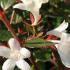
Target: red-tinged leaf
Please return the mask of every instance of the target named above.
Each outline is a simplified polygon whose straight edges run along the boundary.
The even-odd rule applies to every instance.
[[[32,13],[30,13],[30,18],[32,23],[34,23],[34,15],[33,17]]]
[[[0,5],[0,18],[3,19],[4,17],[4,12],[2,8],[1,7]]]
[[[1,7],[0,5],[0,18],[3,22],[7,22],[7,19],[4,11]]]
[[[52,35],[48,35],[47,39],[45,40],[57,40],[58,38],[56,36]],[[57,50],[56,49],[53,45],[51,46],[47,46],[53,50]]]
[[[26,32],[25,32],[20,28],[18,28],[18,33],[22,35],[26,34]]]
[[[32,13],[30,13],[30,18],[33,25],[34,22],[34,15],[33,17]],[[41,14],[38,18],[38,23],[41,19]]]
[[[16,0],[16,2],[20,2],[20,0]]]
[[[41,19],[41,15],[39,15],[38,19],[38,23]]]
[[[53,35],[49,35],[46,40],[52,40],[50,39],[54,40],[57,40],[58,38],[57,37]]]

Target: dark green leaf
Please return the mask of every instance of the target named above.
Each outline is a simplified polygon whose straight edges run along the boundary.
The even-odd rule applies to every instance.
[[[37,63],[40,69],[41,70],[46,70],[47,69],[45,63],[41,62],[39,62]]]
[[[10,38],[12,37],[12,36],[9,31],[5,30],[0,30],[0,40],[2,41],[6,41]]]
[[[43,62],[50,61],[51,57],[51,55],[52,51],[49,49],[45,50],[45,49],[41,50],[38,50],[34,51],[33,55],[35,56],[37,62],[38,61],[42,61]]]

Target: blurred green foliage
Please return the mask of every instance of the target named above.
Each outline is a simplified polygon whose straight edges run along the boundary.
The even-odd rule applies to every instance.
[[[41,32],[43,32],[43,35],[39,38],[31,39],[27,42],[24,44],[23,43],[23,47],[24,45],[29,48],[33,50],[32,52],[34,57],[35,57],[36,61],[40,68],[40,70],[49,70],[49,69],[51,66],[48,68],[47,68],[48,66],[46,66],[46,62],[51,60],[52,52],[50,49],[44,50],[46,49],[37,49],[44,46],[48,46],[49,45],[47,41],[46,44],[44,40],[43,40],[45,36],[47,39],[46,35],[47,31],[48,31],[55,28],[60,25],[63,20],[65,20],[70,23],[70,0],[48,0],[50,1],[46,4],[45,5],[44,3],[40,9],[40,13],[42,17],[40,22],[39,23],[37,27],[36,25],[37,29],[36,27],[37,34]],[[24,40],[32,36],[33,33],[34,35],[33,28],[31,26],[31,21],[29,16],[29,12],[27,11],[23,11],[16,9],[15,12],[16,12],[16,16],[15,16],[12,24],[11,25],[11,26],[16,33],[16,34],[21,40],[25,39]],[[8,19],[9,20],[10,20],[13,9],[12,6],[17,2],[14,0],[0,0],[0,4],[4,10]],[[8,41],[12,36],[9,31],[8,31],[6,27],[0,19],[0,41]],[[20,28],[24,31],[22,32],[26,32],[26,34],[22,35],[19,33],[18,32],[18,28]],[[67,30],[68,33],[70,33],[70,24]],[[22,21],[26,20],[27,22],[27,24],[26,24]],[[15,70],[20,70],[16,68],[18,67],[15,67]],[[32,70],[34,70],[34,68],[32,65]],[[15,20],[19,19],[18,20],[18,21]],[[52,63],[48,64],[50,65]],[[1,69],[1,64],[0,67]],[[56,68],[55,70],[57,70]]]

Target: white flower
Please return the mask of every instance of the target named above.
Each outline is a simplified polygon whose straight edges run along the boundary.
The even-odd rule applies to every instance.
[[[66,29],[68,26],[68,22],[65,22],[65,20],[60,24],[61,25],[56,28],[52,30],[47,32],[47,35],[52,34],[50,35],[54,35],[58,37],[61,37],[61,34],[66,31]]]
[[[70,68],[70,34],[64,33],[62,33],[60,42],[56,42],[59,44],[55,44],[55,46],[57,49],[60,56],[62,62],[66,67]],[[57,39],[57,41],[58,41],[58,40]],[[55,42],[54,41],[54,43],[55,43]]]
[[[39,10],[41,7],[42,3],[46,3],[50,0],[21,0],[22,2],[23,3],[19,3],[13,6],[13,8],[18,8],[18,9],[30,11],[33,15],[35,20],[34,19],[34,23],[31,25],[37,25],[38,21],[39,14]]]
[[[11,38],[8,42],[10,48],[4,46],[0,46],[0,56],[2,56],[6,58],[8,58],[4,63],[2,67],[2,70],[14,70],[15,65],[22,70],[30,70],[30,65],[24,60],[22,59],[29,58],[31,54],[30,55],[30,51],[25,48],[21,48],[19,43],[18,42],[18,41],[13,38]]]
[[[63,31],[68,27],[68,23],[65,23],[65,20],[60,26],[53,30],[47,33],[50,34],[54,35],[61,38],[59,39],[61,40],[50,40],[50,41],[58,44],[55,44],[55,48],[56,47],[59,54],[62,62],[66,67],[70,68],[70,34],[68,34],[64,32]]]

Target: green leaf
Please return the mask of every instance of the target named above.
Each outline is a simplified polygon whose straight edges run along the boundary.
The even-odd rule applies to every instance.
[[[40,47],[53,45],[53,43],[44,41],[44,40],[40,38],[37,38],[29,40],[26,44],[25,42],[25,46],[27,47],[31,47],[38,48]]]
[[[5,30],[0,30],[0,40],[2,41],[6,41],[10,38],[12,37],[12,36],[9,31]]]
[[[10,1],[12,0],[0,0],[0,4],[3,9],[6,10],[7,9],[15,3],[15,0]]]
[[[33,52],[33,54],[36,59],[36,61],[42,61],[43,62],[50,61],[52,53],[51,49],[44,49],[42,50],[37,50]]]
[[[46,64],[42,62],[38,61],[40,62],[37,63],[40,69],[41,70],[47,70],[45,69],[49,70],[46,68]]]
[[[55,28],[59,26],[62,22],[61,21],[63,20],[62,17],[57,17],[55,21],[54,19],[53,25]]]

